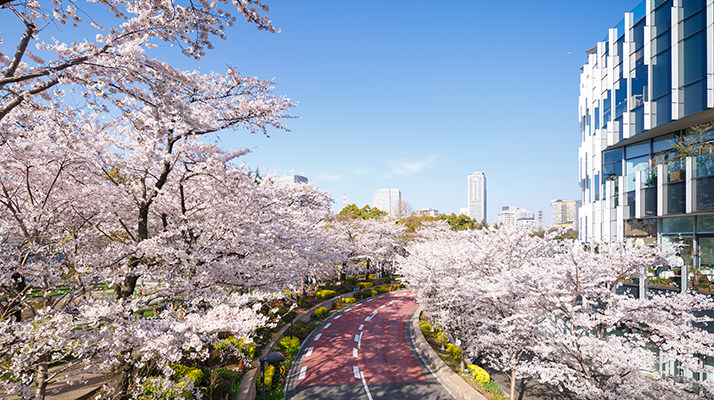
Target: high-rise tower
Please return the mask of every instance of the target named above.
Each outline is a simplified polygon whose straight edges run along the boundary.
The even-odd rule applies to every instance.
[[[480,171],[475,171],[468,176],[468,195],[467,202],[468,216],[477,222],[486,222],[487,218],[486,214],[487,210],[487,199],[486,178],[484,173]]]

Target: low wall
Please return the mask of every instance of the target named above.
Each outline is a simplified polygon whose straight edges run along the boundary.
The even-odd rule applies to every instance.
[[[422,310],[420,306],[410,315],[408,323],[411,325],[414,348],[431,371],[445,388],[458,400],[488,400],[484,396],[450,368],[438,355],[432,348],[423,335],[419,327],[419,317]]]

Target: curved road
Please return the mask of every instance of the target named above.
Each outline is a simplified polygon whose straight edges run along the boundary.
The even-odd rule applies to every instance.
[[[453,399],[422,364],[412,349],[407,338],[411,333],[405,322],[417,306],[412,292],[403,290],[373,297],[344,309],[327,320],[306,339],[293,365],[286,387],[286,399],[328,399],[332,400],[363,399],[367,400],[390,399]]]

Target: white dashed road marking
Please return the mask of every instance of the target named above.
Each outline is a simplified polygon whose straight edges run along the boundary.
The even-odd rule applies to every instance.
[[[319,340],[322,334],[320,333],[319,333],[315,336],[314,341],[315,341]]]
[[[298,380],[301,380],[305,378],[307,366],[303,366],[300,371],[298,378]]]
[[[354,376],[356,379],[360,379],[360,372],[358,367],[357,366],[353,366],[353,372]]]
[[[312,354],[314,347],[309,347],[311,348],[308,348],[305,354],[305,357],[309,357]]]

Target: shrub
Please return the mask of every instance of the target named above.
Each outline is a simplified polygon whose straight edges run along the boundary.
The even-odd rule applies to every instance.
[[[377,292],[381,294],[382,293],[384,293],[390,291],[390,287],[388,286],[380,286],[376,288]]]
[[[429,335],[433,334],[433,328],[431,324],[427,321],[421,320],[419,322],[419,326],[422,333],[425,337],[429,336]]]
[[[171,364],[171,367],[174,371],[174,375],[171,377],[180,381],[185,377],[193,381],[196,386],[198,386],[203,378],[203,372],[200,368],[191,367],[181,364]]]
[[[300,345],[300,341],[297,337],[285,336],[278,341],[278,346],[277,346],[279,350],[283,350],[291,354],[296,353],[299,349]]]
[[[452,344],[448,344],[445,349],[447,353],[451,355],[455,360],[460,360],[461,354],[461,350],[456,345]]]
[[[271,364],[270,364],[265,367],[265,387],[266,391],[270,390],[272,386],[273,380],[275,373],[275,366]],[[258,387],[260,387],[260,380],[255,381],[258,383]]]
[[[354,276],[350,275],[347,275],[345,279],[346,284],[353,286],[356,285],[356,279]]]
[[[448,334],[443,332],[443,329],[438,329],[436,339],[437,337],[437,341],[441,342],[442,340],[442,333],[444,337],[444,340],[443,338],[444,343],[448,343]]]
[[[468,365],[467,364],[467,368],[471,374],[474,379],[483,384],[487,384],[491,381],[490,376],[487,371],[480,367],[472,364]],[[487,389],[484,387],[485,391]]]
[[[377,275],[375,274],[369,274],[367,277],[367,279],[372,280],[376,279],[377,277]]]
[[[502,397],[497,397],[499,396],[503,396],[503,394],[502,390],[498,384],[494,381],[490,381],[485,383],[481,383],[482,388],[487,392],[496,394],[498,396],[494,399],[499,398],[504,398]]]
[[[353,298],[343,298],[342,301],[345,304],[352,304],[356,303],[357,299]]]
[[[324,307],[320,307],[314,311],[313,314],[313,318],[318,319],[322,319],[326,317],[328,313],[328,310]]]
[[[333,297],[334,297],[336,292],[333,290],[321,290],[316,293],[316,297],[322,299],[327,299]]]
[[[373,287],[373,282],[359,282],[357,285],[362,288],[365,289]]]
[[[371,290],[362,290],[354,293],[354,298],[358,300],[362,300],[371,296]]]
[[[371,297],[372,296],[377,296],[375,295],[379,294],[377,290],[370,290]]]

